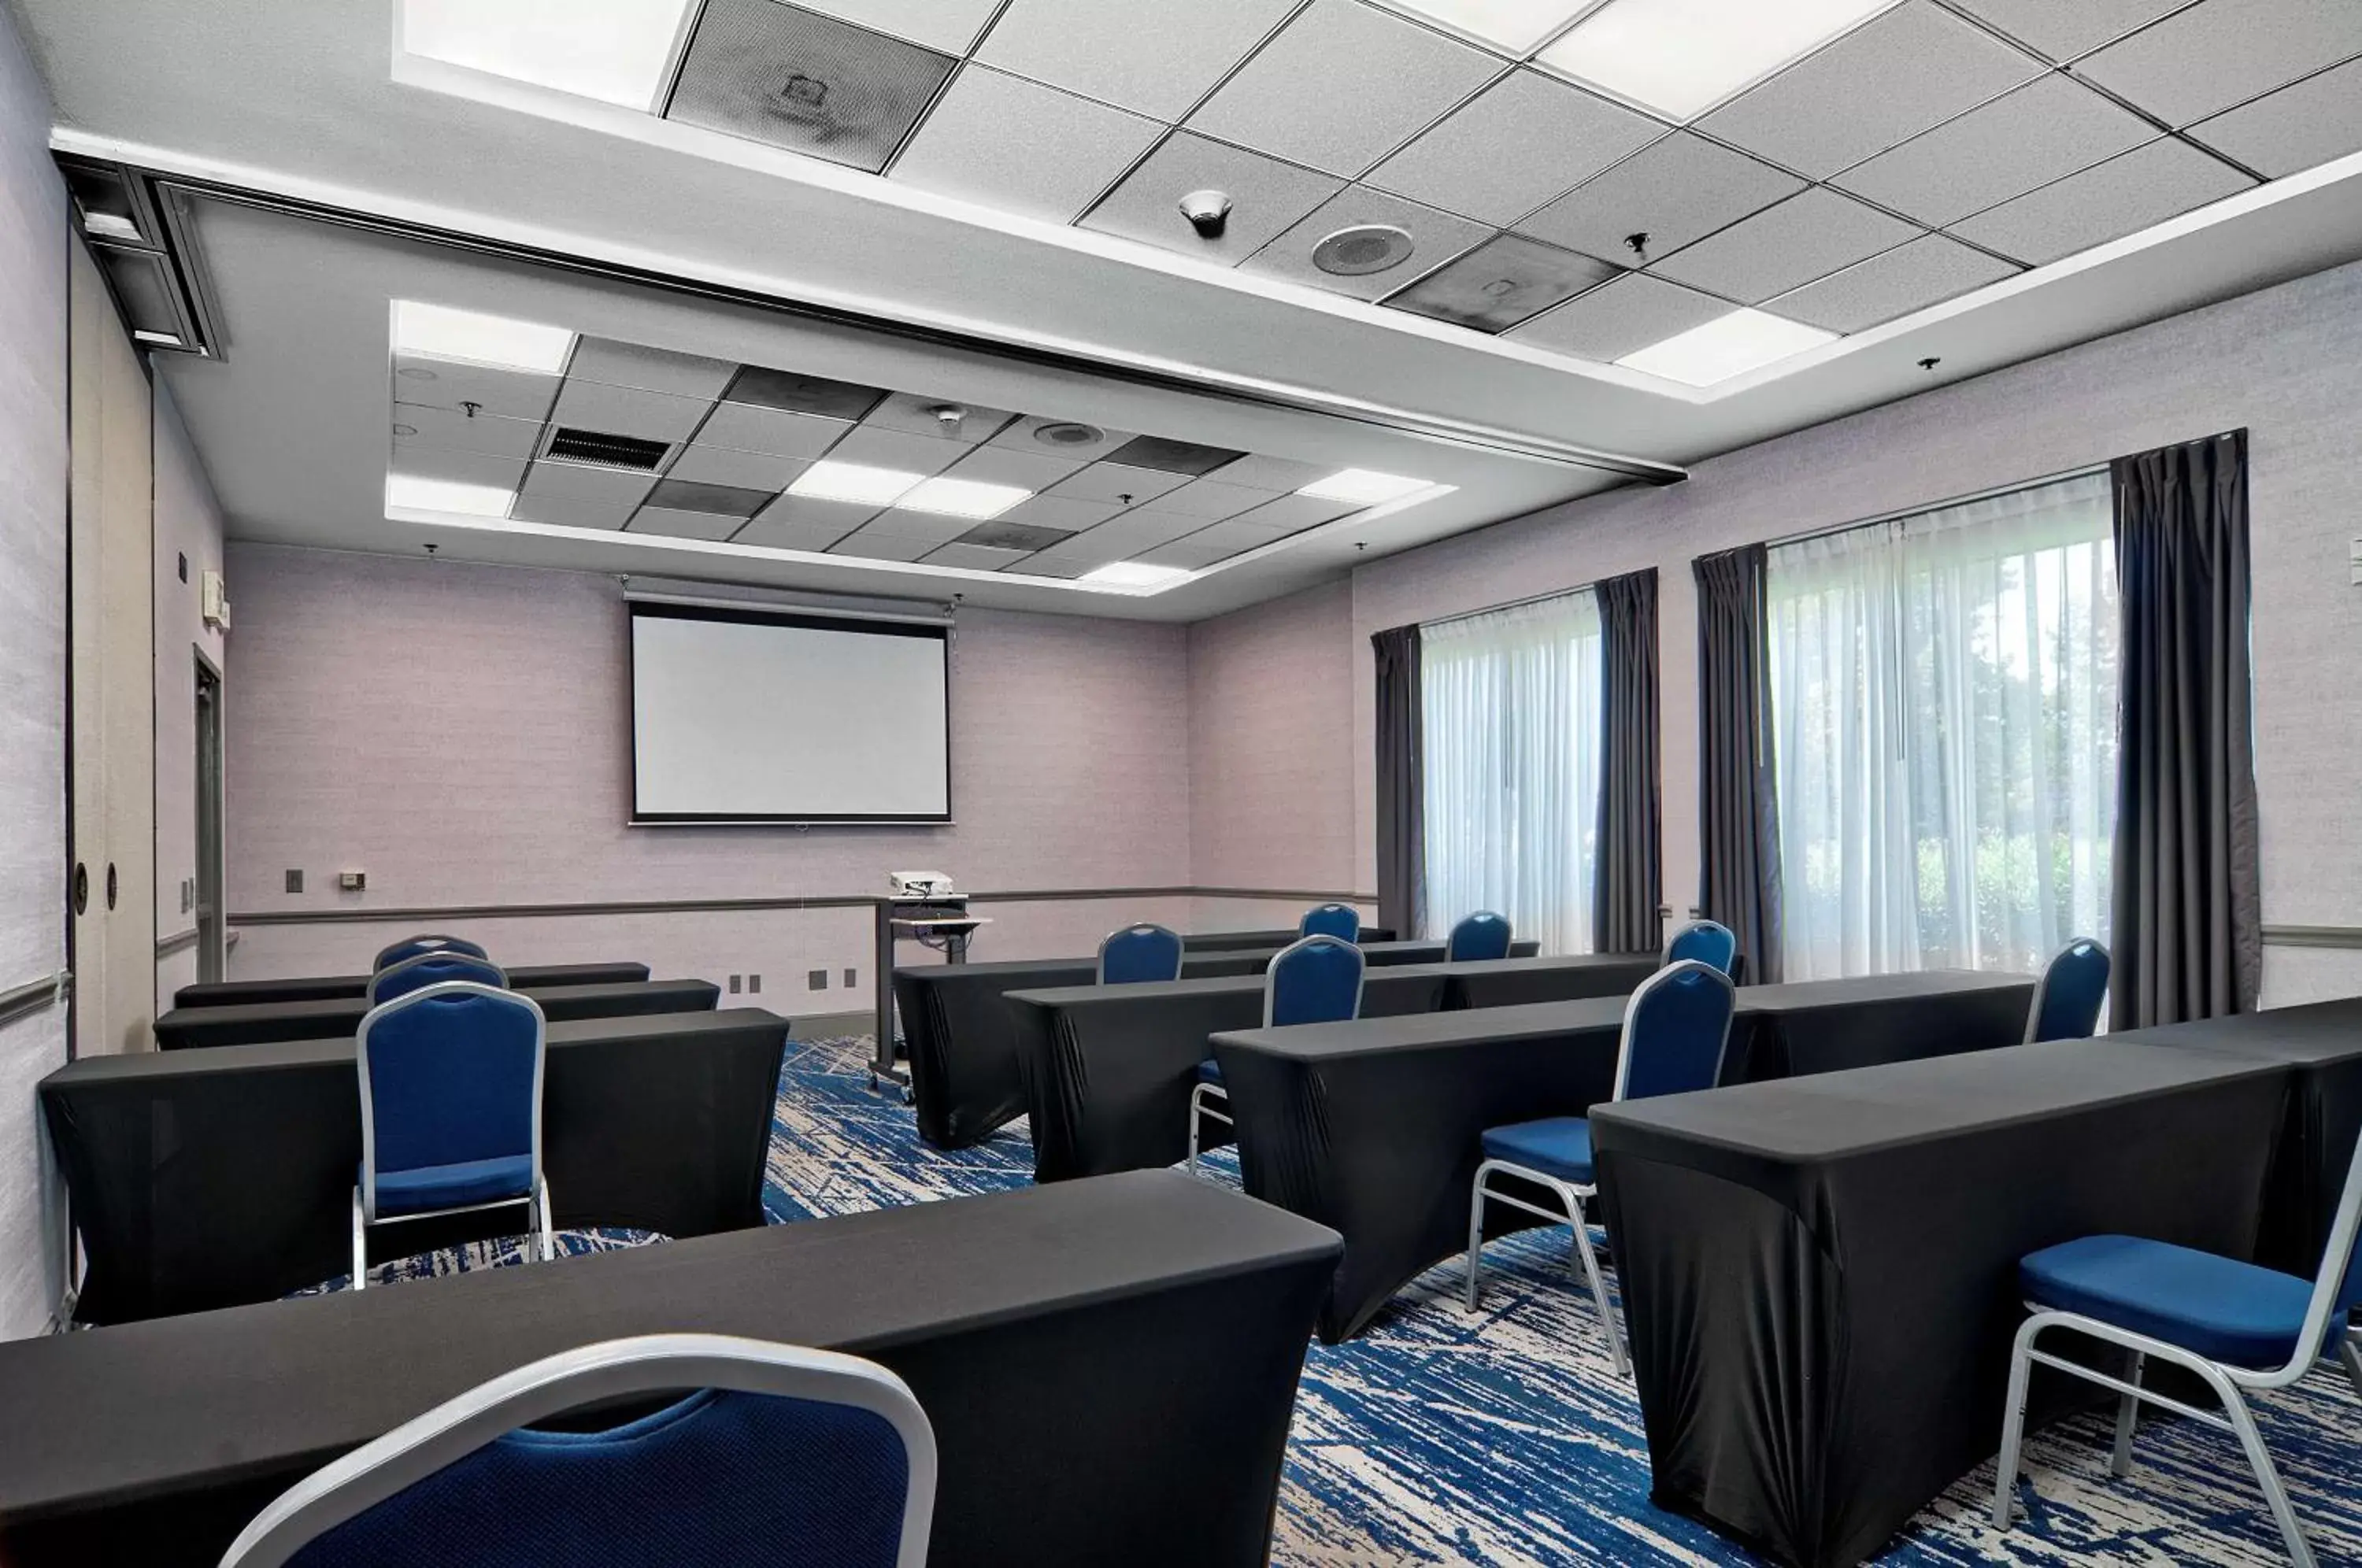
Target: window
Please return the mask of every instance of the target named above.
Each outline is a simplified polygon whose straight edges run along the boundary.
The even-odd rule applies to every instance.
[[[1793,979],[1948,966],[2036,968],[2073,935],[2107,939],[2115,802],[2118,630],[2109,479],[2094,474],[1776,547],[1768,557],[1768,634],[1783,887],[1784,976]]]
[[[1588,591],[1426,625],[1420,632],[1427,936],[1440,937],[1465,914],[1489,909],[1508,918],[1518,937],[1537,939],[1544,954],[1590,951],[1600,765],[1602,643],[1595,597]]]

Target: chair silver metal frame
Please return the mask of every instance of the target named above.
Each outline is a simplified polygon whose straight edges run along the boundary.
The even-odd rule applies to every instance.
[[[551,1261],[555,1255],[551,1195],[544,1170],[542,1117],[546,1054],[546,1021],[537,1002],[519,993],[467,981],[447,981],[421,988],[371,1009],[362,1020],[356,1035],[356,1062],[359,1088],[363,1154],[361,1181],[355,1185],[352,1200],[352,1290],[367,1287],[367,1234],[368,1227],[527,1205],[540,1262]],[[374,1108],[369,1066],[369,1036],[381,1019],[436,998],[478,994],[529,1008],[535,1024],[531,1146],[532,1189],[524,1197],[393,1216],[377,1214]]]
[[[1734,955],[1736,952],[1736,937],[1729,928],[1714,920],[1700,918],[1686,922],[1668,934],[1661,952],[1661,964],[1672,964],[1672,954],[1675,944],[1691,931],[1702,928],[1709,928],[1719,931],[1733,937]]]
[[[481,946],[469,939],[447,933],[417,933],[402,939],[381,949],[372,961],[372,973],[388,966],[385,956],[398,948],[422,943],[435,944],[436,951],[450,951],[454,944],[467,944],[458,950],[469,956],[488,956],[483,953],[475,950]]]
[[[2053,971],[2059,959],[2070,951],[2088,944],[2108,960],[2113,970],[2113,955],[2107,947],[2090,938],[2073,938],[2057,951],[2045,964],[2037,980],[2029,1007],[2023,1043],[2034,1043],[2042,1015]],[[2105,997],[2103,992],[2103,1004],[2104,1008]]]
[[[1461,962],[1454,951],[1460,933],[1472,922],[1487,917],[1499,922],[1509,932],[1511,946],[1514,946],[1514,928],[1506,917],[1494,911],[1485,910],[1472,912],[1456,922],[1447,933],[1444,962]]]
[[[2109,1474],[2119,1478],[2129,1473],[2138,1404],[2146,1401],[2237,1437],[2293,1561],[2301,1568],[2314,1568],[2314,1558],[2241,1390],[2270,1391],[2295,1384],[2332,1348],[2327,1342],[2362,1215],[2362,1145],[2356,1148],[2290,1359],[2280,1367],[2259,1370],[2218,1362],[2176,1344],[2074,1312],[2032,1306],[2014,1342],[1992,1516],[1995,1528],[2006,1531],[2011,1526],[2011,1498],[2018,1471],[2030,1369],[2036,1363],[2113,1390],[2119,1395]],[[2131,1360],[2126,1377],[2118,1378],[2035,1346],[2038,1337],[2055,1329],[2076,1332],[2127,1351]],[[2143,1371],[2150,1356],[2187,1369],[2205,1383],[2224,1408],[2218,1415],[2142,1386]],[[2362,1360],[2350,1322],[2338,1322],[2334,1351],[2358,1396],[2362,1397]]]
[[[1628,1375],[1628,1359],[1621,1329],[1611,1309],[1588,1231],[1584,1200],[1597,1197],[1597,1183],[1578,1185],[1512,1161],[1486,1158],[1479,1165],[1472,1185],[1468,1246],[1466,1251],[1463,1311],[1473,1315],[1478,1310],[1481,1296],[1481,1254],[1485,1205],[1488,1198],[1551,1222],[1570,1225],[1573,1232],[1571,1268],[1578,1264],[1609,1340],[1613,1368],[1618,1378]],[[1719,969],[1697,960],[1682,960],[1661,968],[1633,991],[1624,1011],[1612,1100],[1625,1099],[1629,1078],[1634,1020],[1645,998],[1683,973],[1699,972],[1731,988],[1730,978]],[[1564,1207],[1555,1211],[1487,1187],[1487,1178],[1499,1173],[1550,1189]],[[1728,1018],[1715,1055],[1718,1066],[1727,1049]]]
[[[1302,937],[1277,953],[1264,969],[1263,1027],[1272,1028],[1275,998],[1274,977],[1279,970],[1283,960],[1299,950],[1325,944],[1349,949],[1361,962],[1357,974],[1352,1017],[1359,1019],[1365,989],[1367,963],[1358,945],[1327,934]],[[1233,1118],[1211,1109],[1210,1100],[1219,1099],[1226,1105],[1229,1099],[1226,1086],[1200,1081],[1193,1087],[1189,1104],[1188,1165],[1193,1173],[1199,1167],[1201,1121],[1211,1120],[1234,1127]]]
[[[370,977],[365,988],[366,999],[371,1007],[378,1005],[380,992],[384,982],[419,966],[456,959],[489,968],[500,976],[499,989],[509,989],[509,977],[504,967],[488,959],[447,948],[417,955],[375,972]]]
[[[841,1405],[874,1412],[892,1424],[908,1455],[908,1486],[897,1558],[898,1568],[921,1568],[927,1555],[938,1461],[931,1424],[908,1386],[889,1370],[867,1361],[831,1352],[720,1335],[685,1333],[638,1337],[593,1344],[549,1357],[498,1377],[430,1409],[313,1474],[277,1498],[247,1526],[222,1558],[221,1568],[280,1568],[312,1540],[511,1431],[602,1401],[676,1391],[718,1388]]]
[[[1178,979],[1182,960],[1187,956],[1186,939],[1170,929],[1153,922],[1136,922],[1107,934],[1098,945],[1096,955],[1095,983],[1106,985],[1106,954],[1110,944],[1134,932],[1154,933],[1172,937],[1175,944],[1176,956],[1175,973],[1168,979]]]

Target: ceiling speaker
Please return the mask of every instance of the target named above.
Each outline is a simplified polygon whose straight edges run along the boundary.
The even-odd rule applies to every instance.
[[[1068,447],[1097,445],[1106,439],[1105,432],[1098,428],[1076,422],[1056,422],[1043,424],[1034,430],[1033,436],[1036,441],[1049,446]]]
[[[1400,227],[1385,225],[1363,225],[1341,229],[1323,237],[1314,248],[1311,260],[1320,271],[1340,276],[1362,276],[1386,271],[1408,259],[1416,247],[1411,234]]]

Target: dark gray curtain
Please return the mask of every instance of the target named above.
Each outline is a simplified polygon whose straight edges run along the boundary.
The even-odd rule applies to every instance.
[[[2262,958],[2257,806],[2252,752],[2248,519],[2245,430],[2116,459],[2113,465],[2115,547],[2122,624],[2119,775],[2113,889],[2113,1027],[2123,1029],[2208,1018],[2255,1009]]]
[[[1700,910],[1731,929],[1756,982],[1774,983],[1781,978],[1781,874],[1769,716],[1769,675],[1766,646],[1765,547],[1759,544],[1694,559],[1698,603]]]
[[[1598,582],[1595,587],[1603,635],[1602,765],[1597,815],[1594,915],[1595,948],[1603,953],[1656,952],[1662,944],[1660,826],[1659,652],[1657,574],[1654,568]]]
[[[1415,624],[1373,634],[1375,663],[1376,860],[1379,922],[1408,940],[1419,936],[1424,905],[1423,761],[1419,634]]]

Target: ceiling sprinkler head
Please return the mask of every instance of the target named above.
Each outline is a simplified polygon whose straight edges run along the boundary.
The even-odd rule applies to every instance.
[[[1650,235],[1645,231],[1637,231],[1626,237],[1623,243],[1635,256],[1645,259]]]
[[[1917,362],[1919,367],[1924,370],[1932,371],[1941,364],[1940,357],[1928,357],[1921,359]]]
[[[1225,192],[1210,189],[1200,189],[1186,193],[1177,203],[1179,209],[1199,237],[1209,240],[1221,238],[1232,206],[1231,198]]]

